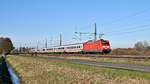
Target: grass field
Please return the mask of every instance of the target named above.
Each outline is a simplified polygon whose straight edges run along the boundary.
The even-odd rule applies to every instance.
[[[7,59],[10,64],[19,76],[21,79],[22,84],[150,84],[150,73],[148,73],[132,71],[117,69],[106,68],[89,66],[85,65],[76,64],[72,63],[68,63],[63,61],[57,60],[49,60],[48,58],[44,57],[35,57],[17,56],[9,56]]]

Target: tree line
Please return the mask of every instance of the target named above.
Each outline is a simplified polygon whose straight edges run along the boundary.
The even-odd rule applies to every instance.
[[[146,41],[139,41],[135,43],[133,48],[117,48],[112,50],[111,54],[116,55],[150,55],[150,46],[148,42]]]

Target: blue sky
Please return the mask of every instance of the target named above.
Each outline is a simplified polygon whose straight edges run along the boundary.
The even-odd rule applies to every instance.
[[[73,39],[71,38],[75,37],[74,31],[89,32],[93,32],[94,30],[94,23],[96,22],[97,23],[97,27],[98,33],[104,33],[103,39],[109,39],[113,48],[122,47],[133,47],[134,43],[138,41],[142,41],[146,40],[150,42],[149,33],[150,35],[150,4],[149,6],[150,1],[148,0],[0,0],[0,31],[1,29],[0,36],[3,37],[10,37],[12,40],[15,46],[36,46],[38,42],[40,46],[44,46],[44,42],[46,38],[48,40],[48,44],[56,45],[58,44],[59,36],[60,32],[63,36],[63,44],[79,42],[81,41]],[[87,41],[92,36],[86,35],[83,36],[83,41]]]

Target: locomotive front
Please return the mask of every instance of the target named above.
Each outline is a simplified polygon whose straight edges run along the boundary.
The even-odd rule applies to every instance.
[[[106,54],[111,52],[110,44],[108,40],[105,40],[101,39],[102,51],[103,53],[107,53]]]
[[[107,40],[99,39],[101,40],[93,41],[89,41],[83,44],[83,50],[84,52],[93,53],[109,53],[111,50],[109,41]]]

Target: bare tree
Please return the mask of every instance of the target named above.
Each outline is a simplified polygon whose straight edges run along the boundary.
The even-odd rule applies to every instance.
[[[149,45],[149,44],[146,40],[145,42],[144,40],[143,45],[145,48],[146,49]]]
[[[140,41],[136,43],[135,43],[134,47],[140,54],[144,54],[144,55],[150,52],[149,49],[150,51],[150,47],[148,42],[146,41],[142,42]]]
[[[142,42],[140,41],[136,43],[135,42],[134,48],[139,51],[143,51],[145,48]]]

